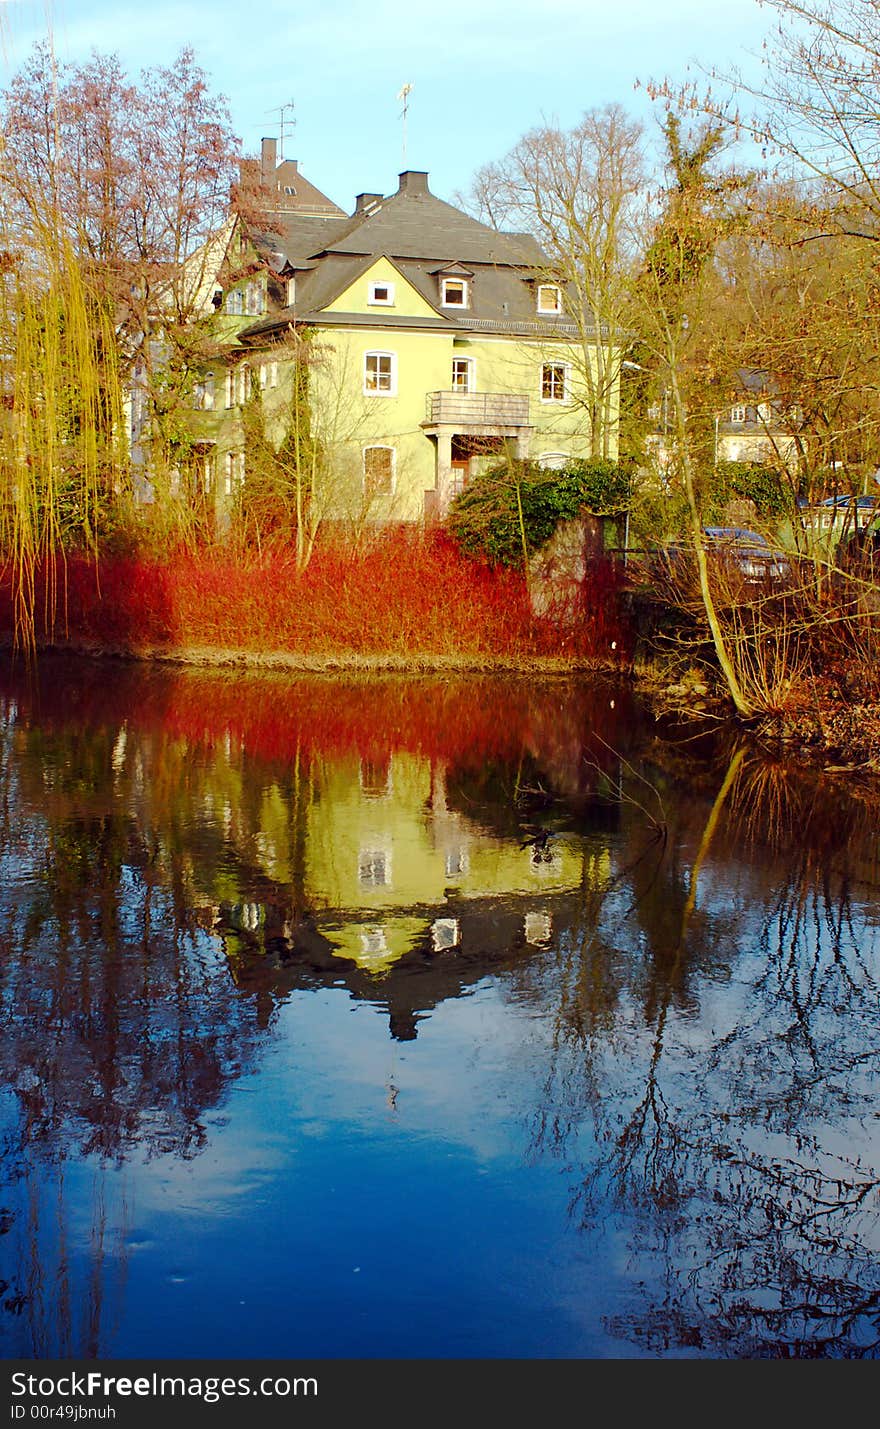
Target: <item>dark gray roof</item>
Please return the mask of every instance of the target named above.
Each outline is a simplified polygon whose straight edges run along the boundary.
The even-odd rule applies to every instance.
[[[571,337],[577,329],[563,316],[536,314],[535,281],[548,272],[549,262],[531,235],[497,232],[431,194],[427,188],[427,175],[402,174],[399,192],[344,220],[287,217],[283,236],[266,235],[265,248],[276,271],[282,271],[281,256],[297,271],[296,304],[242,331],[245,342],[292,322],[363,326],[440,328],[449,330]],[[433,311],[421,319],[396,316],[392,308],[368,314],[327,313],[326,308],[382,257],[389,259]],[[466,310],[440,307],[440,277],[451,271],[464,271],[469,275],[469,305]]]
[[[299,267],[326,248],[334,233],[347,226],[350,221],[347,217],[306,215],[291,213],[277,213],[274,217],[281,231],[253,235],[253,240],[259,250],[271,256],[270,260],[276,271],[282,271],[286,263],[277,261],[273,255],[279,254],[293,267]]]
[[[403,187],[366,214],[356,215],[328,241],[325,251],[350,254],[387,254],[395,258],[429,259],[436,263],[494,263],[542,267],[547,261],[535,239],[529,235],[498,232],[428,192],[411,192]]]

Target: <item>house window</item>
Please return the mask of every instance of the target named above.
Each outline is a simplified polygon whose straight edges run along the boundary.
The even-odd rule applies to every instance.
[[[559,314],[562,310],[561,290],[558,286],[550,284],[539,284],[537,292],[537,312],[545,314]]]
[[[459,307],[463,308],[468,306],[468,283],[462,279],[441,279],[441,304],[444,306]]]
[[[363,476],[364,494],[369,498],[393,494],[395,483],[395,467],[396,453],[394,448],[382,445],[376,445],[363,448],[363,461],[364,471]]]
[[[378,305],[393,306],[395,297],[395,288],[393,282],[375,281],[369,284],[369,290],[368,303],[372,305]]]
[[[252,281],[247,284],[246,293],[246,311],[248,315],[261,315],[264,309],[262,284],[258,281]]]
[[[466,874],[469,870],[469,860],[467,850],[459,845],[446,850],[445,857],[445,874],[448,879]]]
[[[389,886],[391,882],[391,860],[390,851],[383,849],[363,849],[359,851],[358,866],[358,880],[361,885],[376,887],[381,886]]]
[[[367,928],[361,932],[361,945],[363,954],[369,956],[378,956],[388,953],[388,948],[385,929],[381,926]]]
[[[757,408],[757,419],[764,424],[769,424],[771,417],[771,404],[767,402],[761,402]]]
[[[392,777],[391,756],[387,754],[384,758],[377,760],[361,759],[359,767],[359,781],[361,789],[365,796],[369,798],[387,798],[392,791]]]
[[[731,423],[744,423],[746,420],[746,407],[743,405],[734,405],[731,410]]]
[[[452,391],[467,393],[473,392],[475,387],[474,380],[474,360],[470,358],[460,358],[453,358],[452,365]]]
[[[244,294],[241,289],[233,289],[226,295],[226,313],[230,315],[242,315],[244,311]]]
[[[296,298],[296,279],[294,275],[287,279],[286,299],[288,307],[294,305]]]
[[[202,460],[202,473],[203,489],[206,494],[210,494],[213,489],[214,483],[214,467],[213,456],[207,453]]]
[[[456,947],[460,942],[460,924],[458,919],[452,918],[443,918],[434,920],[431,926],[432,948],[435,952],[445,951]]]
[[[196,382],[194,390],[194,406],[199,410],[214,410],[215,401],[214,374],[209,373]]]
[[[546,363],[541,366],[541,400],[547,402],[563,402],[566,398],[566,365],[561,363]]]
[[[244,452],[234,452],[228,451],[225,456],[225,491],[227,496],[231,496],[235,490],[243,485],[245,473],[245,459]]]
[[[240,364],[234,368],[227,368],[225,382],[225,404],[227,409],[237,405],[241,405],[246,401],[249,394],[249,370],[246,364]]]
[[[277,387],[278,379],[278,365],[277,361],[260,363],[259,372],[259,380],[260,390],[264,391],[268,388],[273,388]]]
[[[395,395],[397,387],[397,365],[396,354],[387,352],[366,352],[364,362],[364,394],[369,395]]]

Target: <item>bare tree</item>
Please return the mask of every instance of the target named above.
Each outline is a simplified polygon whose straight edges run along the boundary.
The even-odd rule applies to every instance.
[[[642,126],[616,104],[586,112],[578,125],[567,131],[548,124],[529,131],[501,161],[480,168],[462,201],[486,223],[528,231],[537,239],[548,258],[547,271],[538,275],[563,286],[565,311],[576,330],[578,379],[590,425],[592,456],[614,456],[617,428],[617,398],[622,351],[631,317],[631,283],[637,267],[644,224],[645,164]]]

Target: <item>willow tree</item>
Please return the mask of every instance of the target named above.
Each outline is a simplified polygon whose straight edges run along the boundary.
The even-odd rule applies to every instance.
[[[33,641],[35,561],[55,561],[63,533],[92,546],[100,532],[102,498],[119,498],[128,488],[122,394],[137,388],[146,404],[154,470],[169,466],[203,351],[220,243],[235,186],[237,141],[231,131],[225,99],[214,96],[191,51],[184,49],[171,65],[145,71],[137,84],[128,80],[117,58],[95,54],[83,65],[61,65],[48,41],[37,45],[0,100],[0,191],[2,271],[3,463],[4,489],[2,536],[13,570],[19,628]],[[47,617],[54,616],[55,574],[50,574]]]

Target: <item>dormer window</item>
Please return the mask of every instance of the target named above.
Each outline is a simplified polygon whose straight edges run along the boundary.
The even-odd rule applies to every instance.
[[[295,275],[287,278],[286,297],[287,306],[294,306],[296,299],[296,280]]]
[[[246,289],[245,307],[247,315],[261,315],[264,309],[263,293],[262,284],[257,280],[248,282]]]
[[[395,290],[393,283],[386,281],[374,281],[369,284],[368,304],[373,305],[394,306]]]
[[[731,412],[731,422],[735,424],[740,424],[746,422],[746,409],[745,405],[737,404],[732,407]]]
[[[233,289],[227,293],[225,305],[226,313],[230,315],[242,315],[244,312],[244,292],[240,289]]]
[[[537,313],[542,314],[560,314],[562,310],[562,299],[561,290],[557,285],[549,284],[539,284],[537,290]]]
[[[458,278],[441,278],[441,306],[466,308],[468,304],[468,284],[466,280]]]

